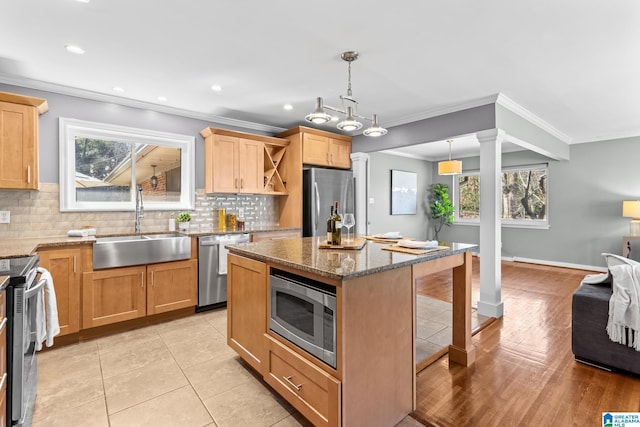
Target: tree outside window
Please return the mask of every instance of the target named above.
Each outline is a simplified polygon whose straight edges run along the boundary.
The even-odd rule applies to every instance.
[[[501,176],[501,190],[502,221],[504,225],[541,226],[548,226],[547,213],[547,165],[534,165],[503,169]],[[456,222],[478,223],[480,216],[480,180],[479,171],[458,175],[454,181],[454,189],[456,212]]]

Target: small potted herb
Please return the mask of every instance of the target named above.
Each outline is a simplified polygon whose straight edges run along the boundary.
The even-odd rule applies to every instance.
[[[184,211],[180,212],[176,219],[178,223],[178,227],[180,231],[187,231],[189,228],[189,223],[192,219],[190,214],[188,212]]]

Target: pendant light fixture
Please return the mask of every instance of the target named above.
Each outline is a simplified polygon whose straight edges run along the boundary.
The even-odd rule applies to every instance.
[[[446,161],[442,161],[438,163],[438,175],[456,175],[462,173],[462,162],[458,160],[451,160],[451,144],[454,140],[450,139],[446,141],[449,143],[449,159]]]
[[[337,124],[337,128],[347,132],[356,131],[362,128],[363,124],[356,119],[362,119],[370,121],[373,124],[362,133],[366,136],[373,137],[377,137],[385,135],[388,131],[379,125],[376,113],[370,118],[358,114],[357,109],[358,101],[352,96],[351,81],[351,63],[359,58],[359,54],[355,51],[346,51],[341,54],[341,58],[348,63],[348,80],[347,95],[339,95],[342,102],[342,109],[325,105],[321,97],[316,98],[316,107],[313,113],[306,115],[305,120],[315,124],[323,124],[327,123],[333,119],[332,115],[328,114],[327,110],[336,112],[344,115],[344,119]]]
[[[158,179],[155,172],[155,167],[156,169],[157,165],[151,165],[151,166],[153,169],[153,174],[150,179],[150,183],[152,188],[154,189],[157,187],[158,183]]]

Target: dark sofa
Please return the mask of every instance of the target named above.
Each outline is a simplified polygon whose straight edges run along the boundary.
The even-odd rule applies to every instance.
[[[640,375],[640,352],[621,344],[613,342],[609,339],[606,329],[608,319],[609,303],[612,294],[611,283],[611,274],[604,282],[597,284],[588,284],[583,282],[573,295],[572,306],[572,350],[577,361],[597,366],[608,370],[612,369],[625,371]]]

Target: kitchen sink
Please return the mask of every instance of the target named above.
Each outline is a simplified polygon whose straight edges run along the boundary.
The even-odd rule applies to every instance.
[[[191,237],[177,234],[149,234],[147,235],[128,235],[104,237],[97,238],[93,246],[93,269],[99,269],[138,265],[187,259],[191,258]]]

